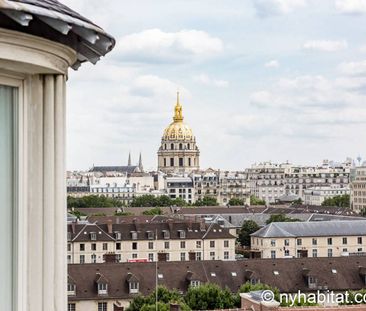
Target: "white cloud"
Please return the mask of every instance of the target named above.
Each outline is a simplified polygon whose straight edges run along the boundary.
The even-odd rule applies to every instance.
[[[311,41],[308,41],[304,43],[303,48],[307,50],[315,50],[329,52],[333,52],[345,49],[348,47],[347,41],[343,40],[342,41],[322,40],[315,40]]]
[[[193,57],[208,57],[220,53],[224,47],[222,40],[211,36],[206,32],[197,30],[182,30],[178,32],[165,32],[159,29],[150,29],[135,33],[122,37],[116,47],[116,52],[120,55],[118,56],[122,61],[153,62],[182,62],[190,60]]]
[[[350,75],[366,75],[366,59],[365,61],[353,62],[347,62],[341,63],[338,67],[338,68],[343,74]]]
[[[265,17],[273,15],[277,15],[286,14],[291,12],[296,9],[301,8],[307,5],[307,0],[253,0],[253,3],[255,8],[258,15],[262,17]]]
[[[202,73],[202,74],[195,76],[193,78],[194,81],[202,84],[210,86],[214,86],[222,88],[225,88],[229,86],[229,82],[225,80],[220,80],[211,78],[211,77],[206,74]]]
[[[267,62],[263,65],[267,68],[276,68],[280,67],[280,63],[276,60],[272,60]]]
[[[337,10],[342,13],[349,14],[362,14],[366,13],[366,1],[364,0],[336,0],[335,5]]]

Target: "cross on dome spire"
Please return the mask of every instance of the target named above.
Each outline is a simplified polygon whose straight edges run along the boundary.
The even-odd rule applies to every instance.
[[[177,91],[177,101],[175,107],[175,113],[173,118],[174,122],[181,122],[183,121],[182,106],[180,103],[179,98],[179,91]]]

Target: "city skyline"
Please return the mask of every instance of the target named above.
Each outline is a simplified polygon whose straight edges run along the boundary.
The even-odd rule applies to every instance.
[[[349,157],[366,156],[366,147],[359,144],[359,134],[364,133],[366,109],[362,104],[365,99],[365,40],[358,30],[364,25],[365,6],[359,1],[285,1],[271,0],[222,3],[184,1],[129,2],[67,0],[66,3],[94,20],[117,36],[117,46],[108,59],[102,59],[97,68],[87,64],[81,72],[70,72],[70,85],[68,97],[68,169],[86,169],[93,165],[116,165],[125,162],[129,151],[137,156],[141,151],[146,169],[157,168],[157,153],[164,128],[170,123],[175,102],[175,93],[179,88],[186,121],[192,128],[201,152],[201,167],[238,170],[262,161],[284,162],[289,161],[296,164],[320,164],[323,159],[342,161]]]

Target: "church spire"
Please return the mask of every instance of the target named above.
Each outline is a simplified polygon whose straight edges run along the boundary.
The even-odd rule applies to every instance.
[[[142,156],[140,151],[139,160],[139,168],[140,172],[144,172],[143,171]]]
[[[173,118],[174,122],[181,122],[183,121],[182,106],[180,103],[179,96],[179,90],[177,93],[177,101],[175,107],[175,113]]]
[[[129,166],[133,165],[131,163],[131,153],[129,152],[128,162],[128,166]]]

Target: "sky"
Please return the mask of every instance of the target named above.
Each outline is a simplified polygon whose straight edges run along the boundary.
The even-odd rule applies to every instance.
[[[100,0],[62,0],[62,2],[91,20],[116,38],[116,47],[96,65],[83,64],[78,71],[70,71],[68,83],[68,143],[67,166],[70,170],[88,169],[94,165],[126,165],[129,151],[135,164],[141,151],[145,169],[155,170],[157,165],[157,154],[164,128],[171,122],[178,88],[185,120],[192,128],[201,153],[200,160],[202,168],[241,170],[255,163],[266,161],[316,165],[327,159],[341,162],[348,157],[366,157],[366,0]]]

